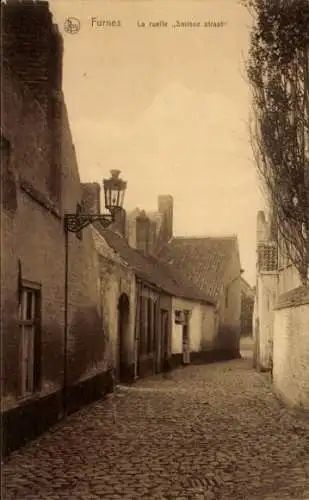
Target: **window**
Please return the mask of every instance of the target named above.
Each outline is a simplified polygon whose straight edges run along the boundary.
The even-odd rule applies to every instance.
[[[184,311],[182,310],[175,310],[175,324],[183,324],[184,322]]]
[[[25,397],[34,393],[38,388],[40,376],[39,330],[40,304],[40,288],[38,284],[35,288],[23,285],[21,291],[21,295],[19,315],[20,335],[21,371],[21,396]]]

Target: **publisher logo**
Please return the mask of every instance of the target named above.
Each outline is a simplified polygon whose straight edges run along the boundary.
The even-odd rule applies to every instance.
[[[74,17],[69,17],[65,20],[64,25],[64,29],[66,33],[71,34],[77,34],[80,30],[80,20]]]

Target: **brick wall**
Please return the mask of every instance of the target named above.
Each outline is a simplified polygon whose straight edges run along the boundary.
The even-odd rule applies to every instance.
[[[51,147],[50,136],[47,117],[42,107],[39,102],[34,100],[33,96],[16,77],[8,65],[4,64],[2,73],[3,83],[2,87],[3,121],[2,125],[5,138],[10,142],[11,150],[10,166],[15,170],[18,175],[20,181],[25,186],[30,185],[34,186],[47,203],[54,205],[49,186],[49,178],[51,174]]]
[[[99,271],[99,265],[92,234],[92,229],[88,226],[83,232],[82,241],[73,234],[69,234],[69,332],[71,351],[69,370],[70,379],[72,383],[81,377],[85,377],[95,366],[100,364],[104,356],[104,336],[102,330],[102,321],[100,315],[101,308],[100,304]],[[62,130],[62,142],[61,146],[62,156],[62,198],[63,207],[66,212],[75,212],[76,204],[82,202],[82,193],[74,145],[70,129],[66,107],[63,101],[61,126]]]
[[[6,4],[1,4],[1,11],[4,31],[2,40],[3,48],[4,60],[9,62],[12,69],[20,81],[25,83],[46,111],[49,103],[49,97],[51,82],[51,71],[52,55],[51,36],[53,29],[52,16],[47,2],[35,2],[27,0],[22,2],[13,1]]]
[[[4,101],[3,133],[11,144],[11,153],[7,167],[11,169],[15,195],[15,207],[2,205],[1,218],[3,243],[6,249],[3,256],[2,291],[3,295],[2,310],[4,375],[4,394],[8,396],[12,404],[16,404],[20,382],[20,337],[18,325],[18,277],[20,261],[21,278],[39,283],[42,287],[42,370],[42,394],[56,389],[62,383],[62,365],[54,361],[63,358],[63,338],[64,272],[63,268],[64,258],[64,249],[63,228],[59,212],[51,199],[47,180],[50,164],[48,130],[46,116],[41,106],[13,75],[12,71],[4,64],[3,78],[4,84],[2,89]],[[8,185],[3,184],[3,191],[7,191]]]
[[[52,23],[52,16],[47,2],[43,1],[36,2],[29,0],[18,2],[14,0],[5,4],[1,4],[1,14],[3,21],[2,51],[4,64],[9,64],[11,70],[16,78],[22,85],[30,99],[22,99],[18,104],[22,107],[22,116],[26,118],[21,120],[20,126],[24,126],[22,137],[24,141],[28,141],[30,130],[27,126],[34,107],[39,107],[34,102],[35,98],[41,109],[41,128],[38,143],[40,141],[42,161],[46,163],[41,173],[41,178],[44,173],[45,184],[49,195],[53,201],[59,205],[60,201],[60,191],[61,173],[59,136],[55,121],[59,112],[59,91],[61,95],[62,75],[62,66],[63,44],[57,26]],[[9,124],[13,122],[13,132],[15,127],[14,117],[10,117],[6,115]],[[12,85],[7,86],[4,80],[4,92],[11,89]],[[31,157],[33,152],[24,148],[23,151]],[[4,96],[3,103],[5,109],[7,100]],[[45,139],[42,143],[40,137],[45,134]],[[48,164],[49,171],[45,170]]]
[[[274,313],[274,341],[273,364],[273,378],[274,388],[284,401],[294,407],[309,410],[309,302],[309,297],[307,291],[307,301],[303,300],[299,301],[299,305],[294,301],[288,305],[288,302],[282,303],[280,309],[276,309]]]
[[[48,65],[47,46],[53,47],[52,38],[48,41],[48,33],[54,33],[47,4],[23,2],[9,11],[12,18],[10,39],[5,48],[5,61],[3,70],[2,102],[4,102],[3,133],[11,148],[7,166],[10,170],[10,187],[15,193],[15,202],[9,205],[2,202],[1,219],[3,244],[6,249],[2,262],[1,288],[2,294],[1,309],[3,333],[3,378],[4,408],[24,404],[19,398],[20,378],[20,335],[18,323],[18,277],[35,282],[42,287],[41,325],[41,370],[42,382],[39,397],[58,390],[63,384],[65,241],[62,216],[64,212],[75,212],[76,206],[82,199],[78,167],[65,104],[61,91],[56,92],[57,112],[53,116],[53,129],[50,128],[48,105],[48,86],[52,81],[54,90],[60,82],[55,62],[52,74],[44,66],[43,61]],[[86,228],[80,241],[74,234],[69,234],[69,309],[69,347],[68,374],[70,385],[90,375],[104,357],[104,336],[102,330],[98,261],[90,228]],[[50,153],[57,140],[57,154],[61,185],[51,184],[51,179],[55,174],[54,156]],[[14,52],[18,42],[19,54]],[[9,189],[7,182],[2,189]],[[30,30],[28,24],[30,18],[32,24]]]

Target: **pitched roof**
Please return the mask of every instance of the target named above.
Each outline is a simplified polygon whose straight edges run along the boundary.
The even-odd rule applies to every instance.
[[[208,296],[217,301],[220,289],[223,283],[226,266],[234,251],[238,251],[238,247],[237,236],[228,236],[224,237],[174,237],[164,246],[160,250],[158,254],[159,258],[165,261],[178,270],[191,282]]]
[[[154,256],[146,255],[137,250],[130,247],[124,238],[118,234],[108,229],[103,229],[99,224],[94,226],[102,235],[110,247],[112,247],[117,253],[133,270],[138,277],[158,287],[170,295],[185,299],[208,303],[214,305],[214,301],[191,283],[171,266],[167,262],[163,262]]]

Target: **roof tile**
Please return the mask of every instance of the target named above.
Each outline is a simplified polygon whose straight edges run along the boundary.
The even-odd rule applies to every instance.
[[[167,262],[177,270],[181,271],[183,275],[208,296],[217,301],[223,281],[227,263],[230,257],[237,247],[237,236],[230,236],[228,237],[175,237],[159,251],[158,257]]]
[[[104,229],[99,224],[95,224],[96,229],[100,232],[110,247],[112,247],[120,256],[133,269],[137,276],[165,291],[168,294],[185,299],[208,303],[214,305],[214,300],[188,280],[185,276],[171,265],[152,255],[145,255],[139,251],[130,247],[124,238],[108,229]]]

